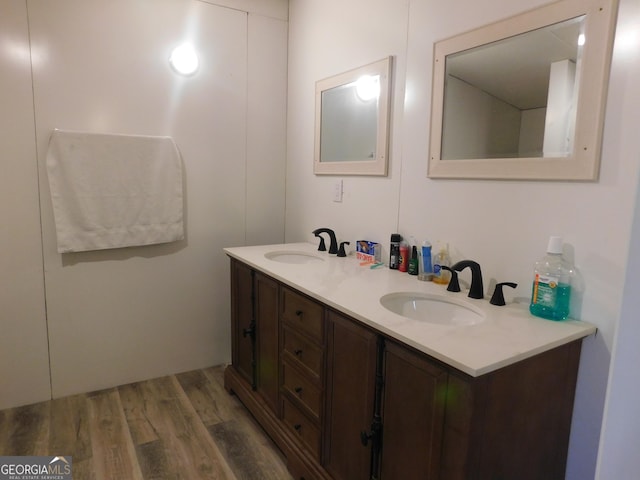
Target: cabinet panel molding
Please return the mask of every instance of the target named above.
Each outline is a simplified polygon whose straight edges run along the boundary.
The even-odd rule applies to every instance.
[[[361,444],[361,433],[370,431],[374,413],[375,371],[378,336],[373,332],[334,312],[330,311],[328,315],[327,406],[324,441],[325,450],[324,465],[333,478],[344,480],[369,479],[371,467],[371,446]]]
[[[442,432],[446,402],[448,373],[445,369],[393,342],[387,342],[385,353],[383,411],[383,438],[380,479],[400,479],[439,478],[442,437]]]
[[[256,329],[256,357],[254,361],[256,366],[256,388],[275,413],[279,416],[279,309],[278,282],[260,273],[256,273],[254,281],[254,306]]]

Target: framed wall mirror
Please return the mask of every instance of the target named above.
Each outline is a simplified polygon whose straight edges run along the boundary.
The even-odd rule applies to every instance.
[[[387,175],[388,161],[388,131],[390,95],[391,57],[384,59],[317,82],[315,97],[316,107],[314,173],[333,175]]]
[[[617,0],[563,0],[436,43],[434,49],[434,70],[428,176],[432,178],[470,178],[592,181],[598,179],[604,111],[617,8]]]

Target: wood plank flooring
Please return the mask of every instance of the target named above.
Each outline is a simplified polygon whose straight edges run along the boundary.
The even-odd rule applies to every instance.
[[[130,480],[210,479],[253,480],[290,480],[282,454],[237,399],[225,391],[223,385],[223,365],[140,382],[113,388],[0,411],[0,456],[32,455],[72,455],[74,480]]]

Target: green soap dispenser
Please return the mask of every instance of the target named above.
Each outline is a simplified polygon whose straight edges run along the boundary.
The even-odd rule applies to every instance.
[[[563,241],[561,237],[552,236],[549,240],[547,254],[535,264],[530,311],[533,315],[550,320],[565,320],[570,315],[571,280],[575,268],[562,255]]]

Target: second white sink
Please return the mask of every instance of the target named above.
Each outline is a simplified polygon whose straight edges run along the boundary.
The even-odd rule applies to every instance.
[[[469,303],[462,300],[457,300],[438,295],[434,295],[418,292],[398,292],[385,295],[380,298],[380,303],[388,310],[394,313],[414,320],[443,325],[472,325],[484,321],[485,316],[482,311]]]
[[[315,262],[321,262],[325,259],[312,254],[300,251],[295,251],[278,250],[269,252],[264,255],[267,259],[281,263],[296,264],[305,264]]]

